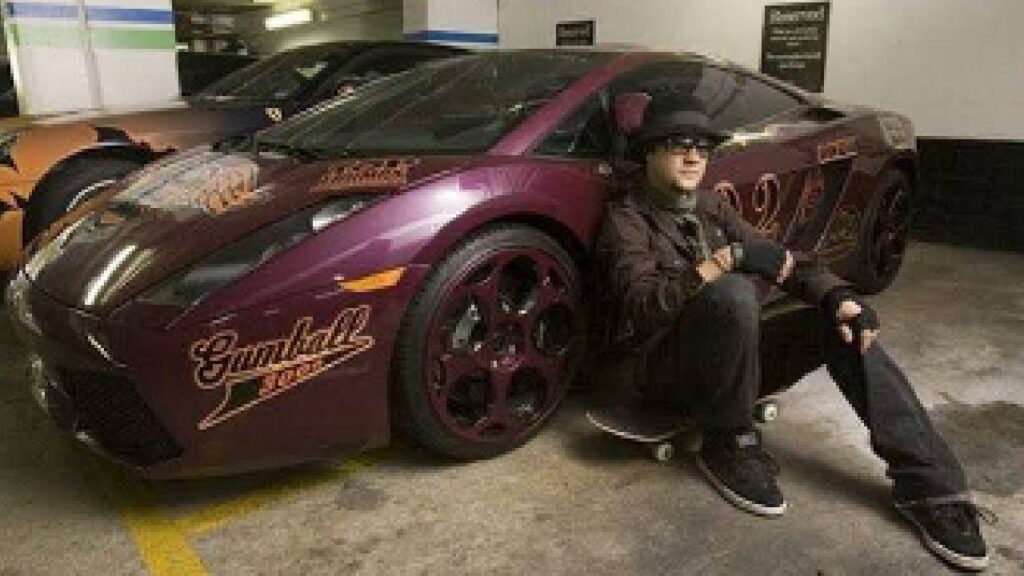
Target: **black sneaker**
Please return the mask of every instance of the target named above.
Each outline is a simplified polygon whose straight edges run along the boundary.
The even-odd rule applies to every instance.
[[[705,433],[703,443],[697,458],[697,465],[717,490],[732,504],[745,511],[764,516],[779,516],[786,510],[786,504],[775,478],[779,472],[777,465],[762,449],[760,439],[755,429],[740,432],[709,431]]]
[[[897,510],[917,527],[927,547],[935,554],[947,562],[960,569],[980,571],[988,567],[989,559],[985,543],[981,533],[978,520],[979,510],[973,503],[962,501],[933,503],[923,502],[904,504],[896,503]]]

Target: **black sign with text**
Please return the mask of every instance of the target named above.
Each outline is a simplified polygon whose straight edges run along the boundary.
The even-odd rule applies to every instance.
[[[819,93],[823,90],[830,5],[827,1],[778,5],[769,5],[765,7],[760,68],[761,72],[790,83],[809,91]]]
[[[586,20],[584,21],[561,22],[556,24],[556,46],[592,46],[595,42],[595,20]]]

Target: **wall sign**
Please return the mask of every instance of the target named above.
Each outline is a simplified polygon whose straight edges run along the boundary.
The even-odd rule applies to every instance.
[[[594,45],[595,39],[595,20],[585,20],[583,21],[561,22],[556,24],[556,46],[590,46]]]
[[[812,92],[821,92],[823,88],[830,5],[827,1],[778,5],[769,5],[765,7],[760,70],[764,73]]]

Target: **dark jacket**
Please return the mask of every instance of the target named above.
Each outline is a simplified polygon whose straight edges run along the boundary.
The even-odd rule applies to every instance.
[[[696,269],[700,259],[683,239],[681,231],[669,213],[657,205],[635,185],[624,197],[609,202],[596,244],[596,254],[604,275],[613,309],[608,337],[612,346],[640,347],[670,326],[692,296],[698,293],[705,285]],[[708,248],[712,252],[733,242],[764,238],[757,229],[745,220],[722,195],[708,190],[697,190],[696,214],[703,224]],[[820,305],[827,291],[849,284],[828,271],[815,255],[793,251],[795,262],[794,270],[781,287],[786,292],[810,304]]]

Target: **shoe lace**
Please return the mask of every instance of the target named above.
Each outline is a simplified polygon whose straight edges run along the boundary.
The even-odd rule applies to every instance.
[[[780,474],[780,467],[773,457],[762,449],[759,444],[754,446],[736,448],[737,460],[737,465],[743,466],[748,469],[745,465],[750,462],[754,463],[763,471],[774,477]]]
[[[998,518],[992,510],[968,501],[933,504],[932,511],[937,520],[949,522],[959,530],[965,532],[977,530],[976,518],[981,520],[990,525],[998,523]]]

